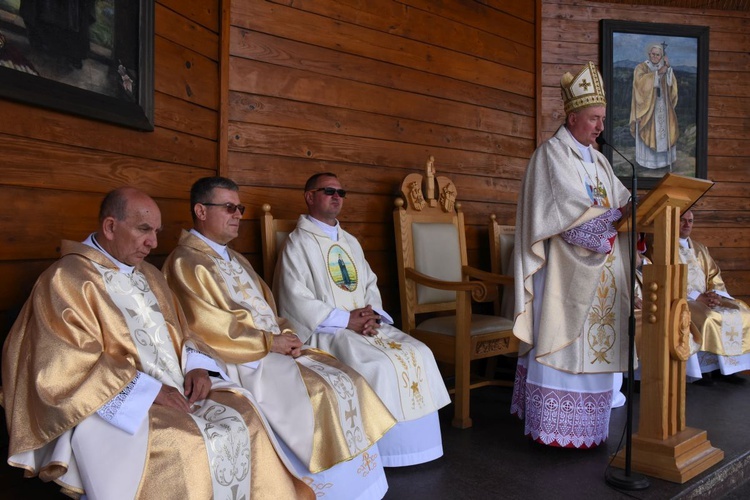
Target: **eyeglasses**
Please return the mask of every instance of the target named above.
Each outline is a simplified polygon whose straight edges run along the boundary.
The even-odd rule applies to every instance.
[[[328,196],[332,196],[337,193],[340,198],[345,198],[347,193],[345,189],[338,189],[331,187],[324,187],[320,188],[314,189],[310,191],[318,192],[321,191]]]
[[[241,215],[243,215],[246,207],[243,205],[237,205],[232,203],[226,202],[228,203],[201,203],[202,205],[209,206],[214,206],[225,207],[229,214],[234,214],[238,209]]]

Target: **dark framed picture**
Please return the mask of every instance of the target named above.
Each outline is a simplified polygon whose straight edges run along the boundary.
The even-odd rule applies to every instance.
[[[603,138],[634,165],[639,187],[651,188],[667,173],[674,173],[690,177],[706,178],[707,162],[708,27],[608,20],[601,20],[602,70],[608,106]],[[616,174],[629,187],[634,168],[611,148],[604,147],[602,151],[609,159]]]
[[[0,97],[148,131],[153,130],[153,36],[154,0],[0,0]]]

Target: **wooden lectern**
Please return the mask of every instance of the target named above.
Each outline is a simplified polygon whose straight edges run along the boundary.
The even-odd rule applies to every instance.
[[[638,354],[641,372],[640,408],[638,431],[632,438],[632,469],[647,475],[679,483],[684,483],[722,460],[724,452],[711,446],[706,431],[686,426],[685,411],[686,378],[685,367],[689,356],[690,314],[686,299],[687,266],[679,263],[678,244],[680,214],[685,211],[714,184],[710,181],[668,174],[638,203],[637,228],[639,232],[653,233],[653,265],[643,266],[643,293],[642,330],[640,337]],[[625,468],[625,449],[616,454],[613,463],[616,467]],[[629,230],[626,220],[619,230]]]

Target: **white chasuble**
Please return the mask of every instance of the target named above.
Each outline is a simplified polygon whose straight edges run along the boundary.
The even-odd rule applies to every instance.
[[[95,263],[94,264],[101,274],[110,297],[122,313],[138,351],[143,371],[163,383],[176,388],[184,395],[184,379],[180,367],[180,363],[157,300],[144,275],[137,271],[128,275]],[[203,434],[213,485],[214,498],[233,498],[237,491],[250,491],[250,444],[247,426],[242,416],[235,409],[207,398],[201,406],[193,410],[190,415]]]
[[[361,246],[354,237],[339,227],[336,243],[310,216],[302,215],[298,220],[296,229],[291,232],[280,252],[275,275],[274,289],[281,317],[293,322],[299,336],[312,346],[328,352],[357,371],[375,392],[398,422],[378,443],[383,465],[389,466],[407,466],[434,460],[443,454],[437,410],[451,402],[432,352],[425,344],[384,322],[373,337],[363,336],[341,324],[319,329],[329,316],[369,306],[374,310],[384,312],[376,276],[368,264]]]
[[[516,240],[514,265],[515,285],[515,312],[514,335],[522,341],[510,411],[524,420],[525,434],[542,443],[555,446],[583,448],[599,445],[607,438],[615,372],[626,371],[628,362],[627,319],[629,315],[629,291],[625,261],[628,254],[627,237],[616,237],[610,253],[601,253],[568,242],[562,237],[574,229],[628,203],[629,193],[615,175],[605,157],[590,146],[586,154],[563,125],[552,137],[537,148],[530,161],[519,194],[516,225]]]
[[[583,319],[581,334],[571,343],[552,353],[536,358],[544,364],[571,373],[603,373],[620,371],[627,366],[627,350],[626,319],[629,315],[627,307],[629,294],[622,288],[627,285],[623,255],[628,255],[623,238],[617,238],[610,253],[606,255],[603,265],[596,276],[596,286],[592,289],[591,302]],[[582,187],[592,208],[611,208],[613,204],[609,198],[614,189],[610,180],[600,165],[579,160],[576,170]],[[557,267],[558,263],[551,263],[547,273],[548,283],[557,283],[561,274]],[[558,303],[551,301],[553,307],[548,303],[544,305],[545,310],[552,310]],[[566,295],[581,293],[573,290],[566,290]],[[541,284],[541,289],[535,292],[544,294],[545,284]],[[579,253],[583,255],[591,251],[582,248]],[[559,314],[566,314],[563,309]]]
[[[416,419],[436,409],[430,392],[427,388],[423,359],[421,353],[412,345],[389,338],[387,325],[382,325],[377,336],[372,337],[360,335],[359,337],[383,354],[389,361],[397,375],[398,392],[392,395],[398,397],[398,404],[406,420]],[[364,286],[360,286],[358,269],[351,256],[352,252],[344,238],[336,242],[324,236],[314,235],[320,249],[320,254],[325,258],[326,274],[329,280],[332,299],[337,308],[349,311],[363,307],[366,303]],[[392,407],[386,402],[387,406]]]

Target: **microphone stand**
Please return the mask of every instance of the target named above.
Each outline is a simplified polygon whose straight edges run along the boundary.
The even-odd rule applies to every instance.
[[[632,473],[632,435],[633,407],[634,363],[636,322],[635,315],[635,300],[637,233],[636,227],[637,217],[637,178],[635,165],[600,135],[595,140],[600,146],[607,145],[627,162],[632,168],[630,237],[630,313],[628,327],[628,382],[626,392],[627,403],[625,465],[624,473],[619,469],[608,469],[605,478],[607,484],[616,488],[626,490],[641,490],[649,487],[650,483],[647,477],[638,473]]]

